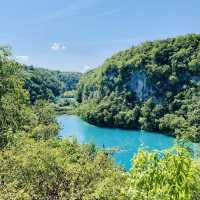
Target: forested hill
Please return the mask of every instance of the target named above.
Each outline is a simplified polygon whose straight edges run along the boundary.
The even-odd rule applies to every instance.
[[[160,131],[177,136],[186,137],[196,141],[200,141],[200,34],[190,34],[163,40],[149,41],[116,54],[106,60],[102,66],[85,74],[81,79],[78,89],[78,94],[77,99],[81,104],[79,113],[83,118],[91,123],[101,126],[105,126],[136,129],[143,129],[153,131]]]
[[[22,76],[24,77],[25,81],[25,88],[29,91],[30,95],[30,98],[32,103],[36,101],[37,99],[54,100],[56,96],[57,97],[64,93],[66,91],[71,91],[76,89],[77,84],[79,81],[81,74],[82,73],[76,72],[68,72],[54,71],[41,68],[35,68],[31,66],[24,66],[23,70],[22,71]]]

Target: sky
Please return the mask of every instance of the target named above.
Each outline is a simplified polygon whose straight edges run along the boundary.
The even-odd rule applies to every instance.
[[[12,48],[13,56],[20,62],[29,65],[64,71],[77,71],[84,72],[102,64],[106,58],[119,51],[141,43],[147,40],[160,39],[190,33],[200,33],[200,0],[0,0],[0,45],[10,45]]]

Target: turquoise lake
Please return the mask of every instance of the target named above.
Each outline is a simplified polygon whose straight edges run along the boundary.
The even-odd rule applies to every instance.
[[[107,149],[113,148],[120,149],[112,155],[117,164],[122,165],[126,170],[130,169],[133,156],[137,153],[140,148],[143,148],[151,150],[163,150],[171,147],[175,143],[175,139],[171,137],[162,134],[144,131],[138,131],[128,130],[109,128],[103,128],[92,125],[84,121],[77,116],[65,115],[60,115],[57,119],[61,127],[59,134],[62,138],[69,137],[76,137],[78,142],[82,144],[83,143],[93,143],[100,147],[109,148]]]

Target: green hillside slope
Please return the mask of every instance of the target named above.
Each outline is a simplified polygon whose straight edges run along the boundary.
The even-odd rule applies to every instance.
[[[41,68],[28,67],[24,67],[24,70],[22,70],[22,73],[25,80],[25,88],[29,91],[31,100],[31,102],[35,102],[37,99],[54,100],[56,96],[57,97],[64,93],[66,91],[71,91],[75,89],[80,78],[81,74],[82,73],[74,72],[68,72],[54,71]]]
[[[188,34],[190,35],[181,36],[164,40],[150,41],[124,51],[118,53],[106,60],[102,66],[85,74],[82,78],[78,87],[77,99],[81,104],[79,109],[79,113],[83,118],[91,123],[102,126],[116,127],[134,129],[141,129],[153,131],[161,131],[168,134],[189,138],[195,141],[200,141],[200,34]]]

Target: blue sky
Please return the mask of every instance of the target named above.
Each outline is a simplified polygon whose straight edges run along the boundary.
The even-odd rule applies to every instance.
[[[104,0],[0,0],[0,44],[4,45],[8,44],[12,46],[14,55],[19,61],[28,64],[32,64],[36,66],[67,71],[84,71],[99,65],[108,57],[117,51],[125,49],[142,42],[148,40],[164,38],[189,33],[200,33],[200,0]]]

